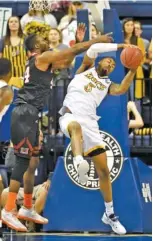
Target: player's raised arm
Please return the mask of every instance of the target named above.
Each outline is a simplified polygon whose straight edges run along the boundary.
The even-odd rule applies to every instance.
[[[125,60],[124,63],[122,59],[122,61],[125,66],[130,69],[130,70],[124,78],[121,83],[122,84],[117,84],[112,82],[112,83],[109,90],[109,94],[114,95],[121,95],[127,92],[131,84],[134,79],[137,69],[141,64],[143,57],[143,55],[140,49],[136,47],[135,47],[136,49],[129,52],[132,53],[132,57],[134,54],[134,58],[132,64],[129,65]],[[128,52],[125,53],[128,54]]]
[[[109,94],[112,95],[121,95],[127,92],[131,84],[134,79],[136,72],[136,70],[130,70],[124,78],[121,83],[122,84],[117,84],[113,82],[112,83],[109,89]]]
[[[68,49],[60,51],[61,52],[55,52],[47,51],[43,53],[39,56],[39,62],[50,64],[57,61],[64,60],[70,58],[72,61],[74,57],[79,54],[82,53],[88,49],[91,45],[95,43],[106,42],[111,42],[111,38],[110,37],[106,35],[103,35],[93,40],[76,44],[72,47]]]
[[[88,69],[93,67],[94,66],[94,62],[96,58],[97,58],[99,53],[109,52],[116,51],[121,48],[126,48],[124,47],[130,46],[125,44],[108,43],[95,43],[97,44],[93,44],[87,51],[86,55],[84,57],[82,64],[78,70],[77,69],[77,74],[81,73]]]

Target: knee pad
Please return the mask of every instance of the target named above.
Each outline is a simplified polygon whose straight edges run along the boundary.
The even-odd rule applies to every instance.
[[[23,178],[23,176],[29,165],[29,159],[17,156],[16,157],[15,165],[12,172],[11,179],[17,181],[21,183]]]

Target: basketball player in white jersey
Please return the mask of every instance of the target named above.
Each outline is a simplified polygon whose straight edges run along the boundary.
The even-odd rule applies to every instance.
[[[4,116],[8,109],[11,102],[12,102],[13,98],[13,91],[12,91],[11,87],[8,86],[8,83],[11,77],[11,63],[8,59],[2,58],[0,58],[0,122],[2,121],[2,117]]]
[[[80,183],[86,183],[88,179],[89,164],[82,156],[90,156],[94,162],[96,170],[100,180],[100,189],[104,198],[106,210],[102,218],[103,223],[110,225],[115,233],[121,234],[125,234],[126,230],[115,215],[113,207],[112,188],[107,165],[107,159],[104,145],[100,136],[99,127],[97,122],[99,118],[96,114],[96,109],[107,95],[107,94],[116,95],[124,94],[129,88],[131,83],[135,76],[136,70],[130,70],[123,80],[120,84],[112,83],[108,76],[115,68],[115,61],[111,58],[103,58],[98,64],[97,68],[90,66],[94,66],[94,61],[98,55],[98,53],[116,51],[120,48],[124,48],[128,45],[120,44],[100,44],[93,44],[88,50],[84,58],[83,62],[76,75],[69,85],[68,87],[67,94],[63,103],[63,106],[60,111],[61,116],[59,121],[62,132],[67,136],[71,138],[71,144],[74,157],[74,164],[78,172],[79,179]]]
[[[0,124],[3,116],[4,116],[8,109],[11,102],[12,102],[13,96],[13,92],[11,88],[9,87],[7,83],[8,83],[11,77],[11,63],[8,59],[2,58],[0,58]],[[1,217],[1,194],[3,190],[3,181],[4,180],[0,179],[0,238],[2,234],[1,231],[2,224]]]

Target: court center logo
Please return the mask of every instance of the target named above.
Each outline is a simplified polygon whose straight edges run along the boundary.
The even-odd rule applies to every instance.
[[[106,151],[108,168],[109,168],[111,182],[114,182],[115,180],[119,175],[121,171],[123,163],[123,156],[121,148],[119,144],[116,140],[116,139],[106,132],[102,131],[100,131],[103,143],[104,143]],[[86,184],[82,185],[84,184],[79,183],[77,171],[73,161],[73,157],[72,152],[71,145],[69,144],[66,150],[65,154],[64,163],[66,171],[71,180],[77,185],[83,188],[91,190],[95,190],[99,189],[100,186],[99,179],[96,172],[92,159],[88,157],[84,158],[89,162],[90,168],[88,174],[89,178]]]

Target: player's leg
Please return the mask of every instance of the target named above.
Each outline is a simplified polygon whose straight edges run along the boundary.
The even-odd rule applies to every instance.
[[[5,188],[2,193],[1,198],[1,207],[4,208],[7,202],[9,192],[9,188]],[[15,209],[12,211],[17,212],[17,205],[15,205]]]
[[[13,110],[11,122],[11,132],[12,142],[14,147],[14,151],[16,155],[16,162],[14,167],[13,170],[10,182],[9,191],[7,202],[4,209],[2,211],[2,221],[8,226],[18,231],[27,231],[26,227],[19,221],[15,215],[14,216],[13,209],[15,208],[16,202],[17,194],[19,190],[21,181],[22,181],[24,173],[25,173],[29,165],[29,162],[32,150],[33,150],[33,145],[29,142],[31,141],[29,137],[31,137],[30,133],[34,130],[34,132],[37,126],[36,120],[38,119],[37,112],[34,108],[27,104],[23,104],[18,106]],[[35,135],[34,134],[32,140],[34,143],[35,139]]]
[[[33,208],[32,207],[32,195],[34,186],[35,172],[39,164],[39,156],[37,157],[31,157],[28,168],[27,169],[25,173],[24,174],[23,180],[24,184],[24,206],[29,209]]]
[[[87,182],[88,178],[87,172],[89,171],[89,165],[87,161],[83,159],[83,143],[82,130],[81,126],[73,115],[72,113],[66,113],[65,115],[61,117],[59,121],[61,130],[64,134],[71,139],[71,143],[72,151],[74,158],[74,165],[77,171],[78,171],[79,181],[83,184]]]
[[[24,180],[24,203],[23,207],[19,210],[18,217],[18,218],[29,221],[32,221],[36,223],[44,224],[48,223],[48,220],[39,215],[36,211],[32,206],[32,198],[34,187],[34,182],[35,172],[39,164],[39,153],[42,140],[43,137],[41,132],[40,132],[38,126],[37,129],[35,144],[35,147],[33,147],[32,157],[31,158],[27,169],[24,175],[23,182]],[[31,139],[31,143],[33,143],[32,138],[34,135],[34,130],[35,132],[34,128],[33,130],[29,136],[29,141]],[[30,137],[31,134],[31,138]]]
[[[34,205],[33,203],[35,211],[39,214],[41,214],[43,211],[45,206],[46,200],[48,194],[48,190],[50,183],[50,181],[48,181],[45,183],[41,184],[34,187],[33,192],[33,200],[35,200]],[[26,226],[28,230],[28,232],[35,232],[35,223],[31,221],[27,221],[26,224]],[[47,184],[48,183],[48,186]]]
[[[102,193],[104,199],[106,210],[102,219],[102,221],[108,224],[112,227],[113,231],[119,234],[125,234],[126,232],[125,228],[123,227],[115,216],[114,213],[113,202],[112,191],[112,187],[110,179],[109,170],[107,164],[107,158],[106,154],[105,145],[100,134],[99,127],[97,121],[92,119],[90,119],[82,126],[84,141],[84,154],[90,156],[92,159],[95,165],[96,170],[100,181],[100,189]]]
[[[107,164],[107,159],[106,152],[105,152],[98,155],[92,157],[92,158],[94,162],[95,166],[100,182],[100,189],[102,193],[104,199],[105,205],[106,210],[102,218],[102,220],[105,224],[109,224],[112,228],[115,233],[120,234],[125,234],[126,232],[125,228],[124,227],[119,221],[117,217],[115,216],[114,211],[112,193],[112,187],[109,174],[109,170]]]
[[[16,202],[17,196],[20,186],[24,173],[28,167],[29,160],[25,158],[17,156],[16,157],[16,163],[13,169],[10,182],[9,191],[7,201],[5,206],[3,210],[2,211],[2,222],[6,224],[9,227],[16,230],[17,231],[23,231],[23,232],[27,231],[26,227],[20,222],[14,214],[14,210],[16,207]]]
[[[106,206],[106,212],[109,217],[110,215],[115,213],[114,212],[112,200],[112,187],[110,179],[109,170],[107,165],[107,161],[106,152],[105,152],[93,157],[92,156],[92,160],[94,161],[94,163],[100,182],[100,189],[102,193]],[[106,205],[109,204],[110,202],[110,205]]]
[[[82,136],[82,130],[80,125],[77,121],[73,121],[69,123],[67,128],[68,130],[69,135],[71,139],[71,146],[74,158],[75,157],[76,157],[80,155],[81,157],[83,154],[83,150],[82,141],[83,143]]]

